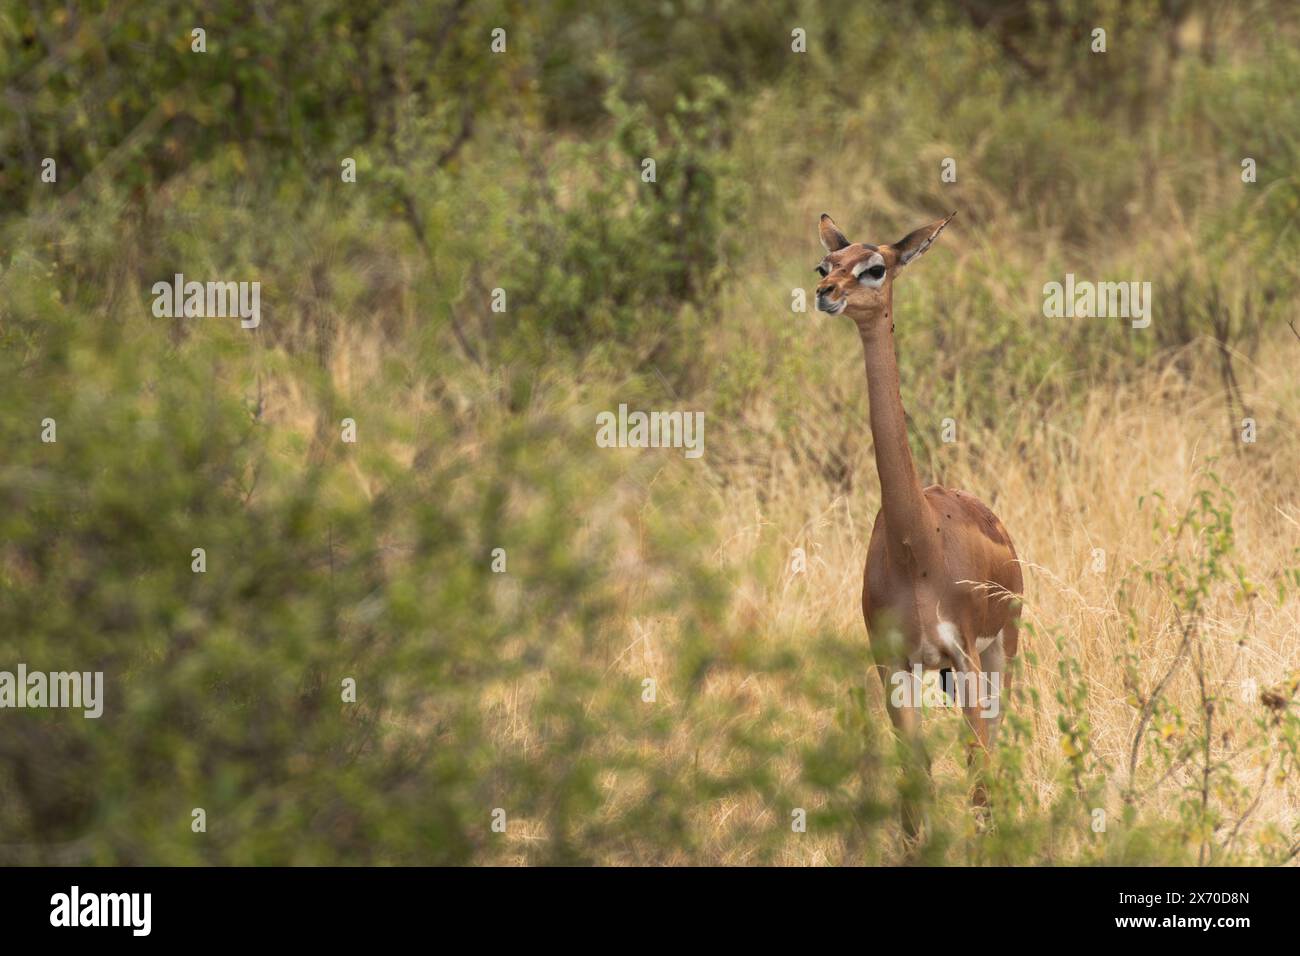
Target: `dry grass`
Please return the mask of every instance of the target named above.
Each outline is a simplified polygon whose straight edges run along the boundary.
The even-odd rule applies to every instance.
[[[1115,768],[1113,801],[1124,784],[1138,711],[1127,703],[1122,660],[1127,643],[1115,592],[1126,578],[1144,626],[1140,643],[1141,671],[1149,681],[1167,668],[1180,638],[1162,590],[1141,583],[1135,569],[1157,564],[1167,544],[1151,531],[1151,512],[1138,501],[1159,491],[1171,504],[1188,502],[1211,466],[1238,495],[1235,517],[1239,558],[1261,590],[1249,606],[1219,600],[1207,612],[1208,677],[1226,702],[1217,718],[1229,741],[1222,751],[1247,782],[1259,783],[1261,753],[1233,749],[1232,738],[1246,736],[1248,723],[1263,713],[1260,702],[1243,691],[1247,677],[1264,689],[1291,677],[1300,654],[1300,600],[1277,605],[1272,587],[1280,571],[1295,566],[1300,499],[1292,482],[1300,457],[1291,414],[1298,394],[1286,341],[1262,365],[1251,369],[1248,402],[1263,425],[1255,445],[1229,444],[1221,391],[1205,348],[1191,359],[1197,371],[1189,381],[1170,371],[1154,372],[1130,386],[1097,388],[1087,395],[1078,428],[1067,432],[1054,424],[1052,410],[1025,409],[1013,444],[990,434],[966,435],[969,453],[954,448],[952,465],[936,478],[984,497],[1003,518],[1027,567],[1024,616],[1040,634],[1059,628],[1066,652],[1077,658],[1087,679],[1096,754]],[[724,494],[721,560],[743,568],[763,548],[780,553],[786,566],[790,549],[801,545],[808,554],[808,573],[764,581],[744,578],[737,589],[738,613],[772,630],[807,633],[821,629],[864,634],[859,601],[867,537],[879,500],[865,421],[858,429],[863,456],[853,463],[863,482],[850,496],[819,495],[822,478],[773,449],[775,475]],[[1058,650],[1051,641],[1030,636],[1023,644],[1037,659],[1022,671],[1040,704],[1030,712],[1036,733],[1027,764],[1030,783],[1046,795],[1059,785],[1063,761],[1055,726]],[[1298,793],[1295,782],[1268,791],[1252,818],[1294,828]],[[960,775],[952,726],[939,757],[936,775]],[[1196,685],[1186,672],[1171,690],[1171,701],[1195,711]],[[836,857],[835,851],[810,840],[792,851],[791,863]],[[1176,773],[1151,798],[1156,805],[1182,782]],[[826,714],[807,713],[802,718],[813,735]],[[1093,549],[1105,551],[1105,571],[1093,571]],[[878,683],[871,681],[872,706],[884,713]],[[961,719],[950,713],[930,719],[953,726]],[[736,687],[711,687],[713,693],[732,693]]]
[[[1094,755],[1111,769],[1104,807],[1118,820],[1138,715],[1125,687],[1124,656],[1129,647],[1119,594],[1122,585],[1139,620],[1138,669],[1149,688],[1170,665],[1181,638],[1165,591],[1142,580],[1141,569],[1157,565],[1169,548],[1140,502],[1158,492],[1173,507],[1189,503],[1211,469],[1235,492],[1236,555],[1259,590],[1250,603],[1233,603],[1225,589],[1205,614],[1206,674],[1217,697],[1215,758],[1227,760],[1246,795],[1225,798],[1225,814],[1232,825],[1264,790],[1242,827],[1241,844],[1270,823],[1291,834],[1300,822],[1300,783],[1265,780],[1262,748],[1241,746],[1265,712],[1257,693],[1293,677],[1300,654],[1300,604],[1293,592],[1279,605],[1274,589],[1279,575],[1300,563],[1300,496],[1294,484],[1300,457],[1295,417],[1300,385],[1291,373],[1299,345],[1285,329],[1257,366],[1238,354],[1234,361],[1259,429],[1254,445],[1233,441],[1213,342],[1199,342],[1118,384],[1099,384],[1066,406],[1010,405],[995,430],[961,423],[959,443],[915,450],[922,479],[968,490],[986,500],[1003,519],[1026,566],[1025,618],[1033,630],[1022,637],[1020,712],[1034,731],[1024,759],[1025,785],[1045,804],[1063,787],[1065,762],[1057,725],[1060,654],[1077,659],[1085,678]],[[692,765],[718,774],[737,768],[729,733],[777,719],[787,748],[769,766],[784,785],[798,788],[800,748],[815,745],[837,718],[835,711],[791,690],[797,680],[829,680],[846,696],[853,686],[866,687],[868,709],[884,724],[882,694],[874,674],[841,675],[809,649],[819,633],[867,641],[860,611],[861,574],[879,493],[865,413],[865,383],[856,339],[850,328],[819,327],[831,369],[827,390],[808,397],[810,425],[796,443],[775,442],[777,403],[762,399],[735,422],[711,420],[704,468],[669,451],[630,466],[622,484],[580,520],[621,526],[615,558],[623,615],[608,622],[607,673],[659,679],[659,703],[675,715],[673,733],[644,756],[667,765]],[[713,521],[703,559],[731,582],[724,641],[750,641],[773,651],[791,649],[802,659],[796,676],[730,668],[708,677],[689,707],[671,678],[678,662],[678,619],[645,607],[665,571],[648,558],[642,525],[645,514],[663,506],[660,489],[670,489]],[[708,862],[738,866],[757,861],[753,832],[788,827],[787,811],[754,794],[704,801],[691,822],[699,838],[693,853],[661,856],[649,837],[642,853],[635,838],[602,862]],[[534,712],[547,681],[540,678],[488,688],[481,703],[498,745],[528,756],[548,733]],[[974,821],[966,806],[961,717],[952,711],[927,715],[941,813],[974,837]],[[861,842],[840,830],[788,839],[775,861],[792,865],[900,862],[907,851],[890,825],[885,841]],[[1166,775],[1142,770],[1138,780],[1144,814],[1172,821],[1190,771],[1184,767]],[[373,348],[354,342],[334,350],[334,381],[344,395],[382,373]],[[493,859],[505,863],[529,863],[548,840],[544,820],[516,817]],[[645,783],[632,774],[603,773],[603,814],[614,821],[645,796]],[[562,382],[545,390],[532,414],[583,416]],[[317,427],[304,397],[285,394],[275,417],[307,434]],[[1196,681],[1184,667],[1169,688],[1168,701],[1194,716],[1198,706]],[[846,476],[839,486],[827,480],[826,462],[840,455]],[[914,422],[942,417],[913,398],[908,407]],[[795,547],[806,552],[806,573],[790,573]],[[904,396],[925,395],[924,383],[904,383]],[[408,412],[435,414],[413,398]],[[1094,570],[1095,548],[1104,553],[1104,570]]]
[[[1094,755],[1111,769],[1103,806],[1118,821],[1139,711],[1126,700],[1124,656],[1129,646],[1118,593],[1122,584],[1139,619],[1138,668],[1148,688],[1168,668],[1181,638],[1165,591],[1143,581],[1139,569],[1157,565],[1171,545],[1151,526],[1151,510],[1138,502],[1158,492],[1173,506],[1189,502],[1211,468],[1237,493],[1234,515],[1238,558],[1259,590],[1251,602],[1235,603],[1224,588],[1205,613],[1206,673],[1217,705],[1214,757],[1228,762],[1245,793],[1222,798],[1230,828],[1264,789],[1241,829],[1242,845],[1269,824],[1294,833],[1300,808],[1300,783],[1265,780],[1261,746],[1242,746],[1265,711],[1256,692],[1293,677],[1300,654],[1300,601],[1292,594],[1280,605],[1274,592],[1277,576],[1298,563],[1300,497],[1289,480],[1300,457],[1292,413],[1300,388],[1288,371],[1294,358],[1284,340],[1256,367],[1236,359],[1261,429],[1255,445],[1232,444],[1212,349],[1194,345],[1183,358],[1187,376],[1164,364],[1123,387],[1097,387],[1087,394],[1069,430],[1054,424],[1054,409],[1021,408],[1022,421],[995,434],[966,432],[938,480],[985,497],[1003,518],[1026,565],[1025,617],[1034,631],[1022,637],[1020,712],[1034,729],[1024,760],[1025,785],[1045,804],[1064,786],[1065,760],[1056,723],[1061,651],[1077,660],[1086,679]],[[660,678],[660,703],[675,713],[676,726],[650,758],[724,773],[737,767],[729,733],[778,720],[786,749],[769,766],[785,785],[798,788],[799,753],[831,729],[837,713],[792,690],[799,680],[829,679],[846,695],[854,685],[867,687],[867,708],[885,724],[882,696],[874,674],[841,675],[809,649],[819,633],[866,640],[859,604],[867,537],[879,501],[868,430],[864,421],[847,425],[857,444],[852,491],[833,492],[814,460],[774,446],[749,466],[730,464],[725,478],[670,461],[657,480],[683,482],[691,494],[711,501],[716,549],[709,557],[732,582],[725,640],[749,640],[773,650],[792,649],[803,658],[795,675],[731,668],[708,678],[689,707],[672,681],[679,635],[675,617],[647,613],[638,599],[654,569],[637,564],[636,513],[654,507],[655,483],[643,483],[622,509],[628,531],[620,561],[627,614],[612,623],[610,673]],[[603,862],[704,862],[738,866],[757,861],[753,832],[788,827],[787,811],[754,793],[703,802],[693,822],[700,839],[693,853],[666,858],[632,848]],[[966,807],[961,717],[952,711],[928,714],[940,815],[974,837],[974,820]],[[843,830],[790,837],[774,860],[791,865],[901,862],[907,852],[890,825],[883,842],[859,842]],[[495,690],[484,702],[503,745],[524,747],[539,732],[531,713],[539,687],[518,684]],[[1177,820],[1180,789],[1193,781],[1186,766],[1167,774],[1139,771],[1140,804],[1147,819]],[[646,795],[637,778],[611,773],[602,777],[604,813],[614,819]],[[542,821],[521,819],[498,860],[525,863],[546,838]],[[1168,700],[1194,717],[1199,705],[1193,672],[1184,666],[1169,686]],[[807,552],[807,572],[790,573],[794,548]],[[856,360],[844,356],[843,375],[861,376]],[[1105,570],[1094,570],[1094,548],[1105,551]],[[1080,820],[1078,843],[1086,842],[1087,820]],[[750,410],[757,420],[773,412],[762,407]]]

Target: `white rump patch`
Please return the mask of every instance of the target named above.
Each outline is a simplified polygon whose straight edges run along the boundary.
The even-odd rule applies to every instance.
[[[937,625],[937,634],[940,644],[949,654],[955,662],[960,662],[963,658],[959,629],[955,623],[939,618]]]
[[[936,635],[940,648],[948,653],[955,664],[959,665],[964,659],[964,650],[959,628],[955,623],[939,618],[936,627]],[[1001,642],[1004,633],[1000,630],[996,636],[980,637],[976,639],[976,652],[981,653],[995,642]]]

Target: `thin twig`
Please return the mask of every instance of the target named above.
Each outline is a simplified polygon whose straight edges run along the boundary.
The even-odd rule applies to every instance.
[[[1268,774],[1272,766],[1275,754],[1270,752],[1269,757],[1263,769],[1259,788],[1254,799],[1234,825],[1224,846],[1225,854],[1230,852],[1232,846],[1235,841],[1242,826],[1258,807],[1267,788]]]
[[[1190,639],[1195,620],[1195,616],[1191,621],[1187,622],[1182,629],[1182,640],[1174,659],[1163,677],[1149,696],[1143,706],[1143,711],[1135,733],[1131,750],[1129,766],[1129,787],[1133,789],[1136,772],[1144,731],[1154,712],[1155,704],[1162,695],[1166,687],[1190,649]]]

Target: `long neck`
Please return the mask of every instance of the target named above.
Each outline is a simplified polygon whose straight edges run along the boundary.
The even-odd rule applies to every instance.
[[[939,546],[929,507],[924,498],[908,443],[905,415],[901,399],[899,377],[892,328],[892,302],[884,315],[861,329],[868,383],[869,415],[881,492],[882,507],[892,558],[904,562],[910,556],[923,563],[933,559]]]

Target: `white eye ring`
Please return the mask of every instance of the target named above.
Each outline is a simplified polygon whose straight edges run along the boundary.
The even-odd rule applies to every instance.
[[[854,266],[853,274],[859,283],[869,288],[877,288],[882,285],[886,274],[883,270],[884,262],[883,257],[877,254]],[[882,269],[879,276],[871,276],[867,271],[878,267]]]

